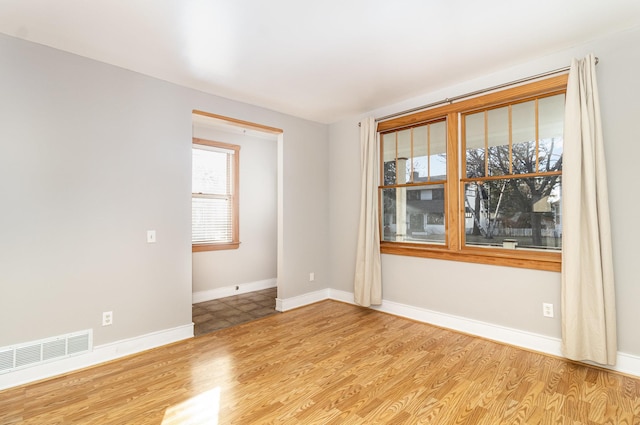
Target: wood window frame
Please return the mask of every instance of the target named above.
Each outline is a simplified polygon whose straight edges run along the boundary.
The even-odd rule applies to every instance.
[[[192,252],[199,252],[221,250],[227,250],[238,249],[240,245],[239,230],[239,202],[240,180],[239,176],[240,154],[240,146],[222,142],[208,140],[194,137],[192,140],[192,145],[200,145],[230,150],[234,151],[231,176],[233,180],[232,186],[233,190],[231,194],[232,216],[232,241],[218,243],[214,242],[200,243],[192,243]]]
[[[381,225],[381,253],[477,263],[551,271],[561,271],[562,253],[522,249],[516,250],[497,248],[464,246],[464,236],[460,227],[464,211],[463,189],[465,181],[462,177],[461,166],[460,118],[462,114],[522,101],[540,96],[566,92],[568,76],[565,74],[497,91],[378,123],[377,132],[382,133],[411,127],[445,118],[447,123],[447,179],[445,185],[445,218],[446,240],[444,246],[402,242],[384,241],[382,235],[383,230]],[[380,217],[382,207],[379,202]]]

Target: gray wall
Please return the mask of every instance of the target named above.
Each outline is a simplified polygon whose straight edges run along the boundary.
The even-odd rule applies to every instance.
[[[197,109],[284,129],[283,252],[279,282],[280,296],[290,297],[328,286],[328,180],[326,164],[328,159],[328,130],[326,126],[206,94],[36,44],[0,35],[0,260],[0,347],[93,327],[96,346],[191,323],[191,248],[190,239],[191,111]],[[100,327],[102,311],[114,312],[114,325]],[[146,230],[157,230],[157,244],[146,244]],[[313,286],[307,282],[310,269],[318,276]]]
[[[637,118],[640,114],[637,98],[640,88],[636,70],[640,67],[640,28],[598,40],[500,72],[420,96],[369,113],[377,117],[569,65],[572,57],[582,58],[591,51],[599,57],[598,74],[608,169],[618,312],[619,351],[640,356],[640,340],[637,336],[637,325],[640,321],[640,311],[637,307],[640,291],[635,264],[636,241],[640,240],[640,227],[637,219],[640,208],[640,198],[634,191],[633,170],[637,169],[640,148]],[[560,273],[389,255],[383,255],[383,298],[387,300],[534,333],[560,338]],[[330,250],[332,288],[352,292],[359,205],[359,132],[357,123],[363,116],[330,125],[330,189],[331,193],[330,224],[331,241]],[[552,319],[542,317],[542,301],[555,304],[556,317]]]
[[[249,134],[233,133],[204,125],[195,125],[193,135],[197,137],[241,146],[240,153],[240,248],[232,250],[193,252],[193,292],[205,291],[229,286],[249,283],[276,278],[277,248],[277,136],[271,135],[260,138]]]

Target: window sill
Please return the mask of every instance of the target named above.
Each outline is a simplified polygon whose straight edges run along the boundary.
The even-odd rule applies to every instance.
[[[192,252],[203,252],[208,251],[225,250],[229,250],[238,249],[240,245],[240,242],[234,242],[230,243],[222,243],[200,244],[192,244]]]
[[[496,248],[466,248],[462,250],[455,251],[445,247],[440,247],[432,245],[428,246],[407,243],[389,242],[382,242],[380,246],[381,253],[385,254],[400,255],[448,260],[512,267],[561,272],[561,252],[547,252],[528,250],[516,250]]]

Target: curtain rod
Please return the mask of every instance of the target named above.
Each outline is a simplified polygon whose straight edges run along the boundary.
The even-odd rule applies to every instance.
[[[448,98],[435,102],[388,115],[375,119],[375,122],[380,122],[401,116],[427,109],[447,103],[452,103],[459,100],[492,91],[522,83],[541,78],[565,72],[570,70],[570,66],[569,66],[538,74],[487,88]],[[598,64],[599,60],[596,56],[596,64]]]

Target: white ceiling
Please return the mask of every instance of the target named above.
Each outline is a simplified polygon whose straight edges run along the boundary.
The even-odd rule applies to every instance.
[[[512,66],[583,43],[597,37],[640,25],[640,0],[397,0],[0,0],[0,32],[74,53],[206,92],[324,123],[329,123],[456,83]]]

